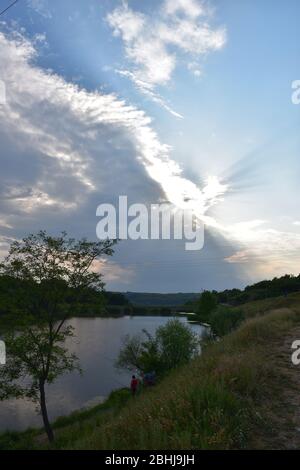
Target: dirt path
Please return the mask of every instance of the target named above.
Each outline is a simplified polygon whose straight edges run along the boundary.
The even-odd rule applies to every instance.
[[[300,449],[300,365],[296,366],[292,364],[291,356],[293,352],[291,348],[292,343],[296,340],[300,340],[300,327],[297,327],[287,335],[281,339],[273,342],[266,360],[271,360],[275,365],[276,373],[278,373],[278,378],[272,381],[272,400],[267,400],[263,403],[259,412],[262,416],[263,422],[262,430],[258,430],[251,443],[251,447],[262,449]]]

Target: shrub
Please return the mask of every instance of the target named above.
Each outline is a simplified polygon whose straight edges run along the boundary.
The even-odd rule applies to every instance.
[[[165,325],[158,328],[153,336],[144,329],[143,335],[127,336],[124,341],[124,345],[120,352],[116,365],[119,368],[125,369],[133,371],[146,372],[155,371],[157,375],[162,375],[174,368],[188,362],[199,350],[199,339],[189,326],[185,325],[178,319],[173,319],[168,321]]]
[[[212,314],[210,318],[210,325],[213,333],[218,336],[223,336],[231,331],[237,327],[244,319],[244,313],[240,310],[220,305]]]

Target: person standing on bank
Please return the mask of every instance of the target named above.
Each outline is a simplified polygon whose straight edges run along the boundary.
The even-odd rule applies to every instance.
[[[135,375],[132,376],[131,385],[131,391],[133,396],[135,396],[138,388],[138,380]]]

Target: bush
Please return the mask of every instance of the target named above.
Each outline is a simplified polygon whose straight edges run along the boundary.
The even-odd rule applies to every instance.
[[[188,362],[199,350],[199,339],[189,326],[185,325],[178,319],[173,319],[168,321],[165,325],[158,328],[153,336],[144,329],[143,335],[125,336],[124,345],[119,354],[116,367],[133,371],[137,370],[141,373],[155,371],[157,375],[163,375],[170,370]]]
[[[210,325],[213,333],[219,337],[223,336],[239,326],[238,325],[244,320],[244,313],[240,310],[224,306],[218,306],[216,310],[212,314],[210,318]]]

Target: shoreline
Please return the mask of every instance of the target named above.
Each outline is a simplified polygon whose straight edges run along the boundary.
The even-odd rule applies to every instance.
[[[133,450],[145,448],[170,449],[186,448],[195,449],[217,449],[288,448],[293,434],[294,446],[298,445],[297,423],[288,430],[286,436],[282,430],[280,438],[276,435],[293,419],[293,409],[286,411],[286,401],[290,395],[291,378],[297,382],[298,369],[290,365],[290,339],[296,332],[300,332],[300,297],[298,303],[261,312],[261,304],[247,305],[247,320],[236,330],[217,341],[206,345],[202,355],[186,366],[172,372],[154,388],[147,390],[133,400],[128,389],[118,389],[103,403],[89,409],[78,411],[56,420],[54,424],[56,439],[53,445],[49,445],[42,430],[28,430],[22,433],[0,433],[0,449],[116,449],[120,448]],[[280,414],[281,424],[278,428],[278,409],[285,412]]]

